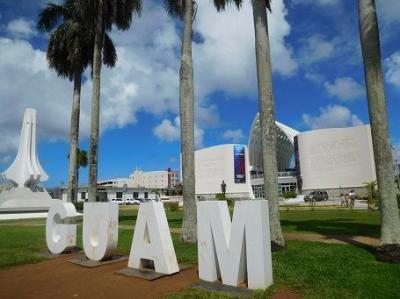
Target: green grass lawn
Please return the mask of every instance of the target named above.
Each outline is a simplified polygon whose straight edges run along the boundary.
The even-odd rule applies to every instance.
[[[274,285],[266,291],[255,293],[256,298],[267,298],[276,290],[280,288],[287,288],[295,290],[305,298],[400,298],[400,265],[386,264],[376,261],[371,248],[362,248],[349,245],[316,243],[301,241],[288,241],[287,250],[273,253]],[[316,233],[328,235],[352,235],[379,236],[379,213],[370,211],[330,210],[319,210],[317,211],[281,211],[282,224],[285,232]],[[46,248],[45,241],[44,220],[0,221],[0,269],[20,264],[37,262],[43,260],[35,254]],[[136,219],[137,207],[123,207],[120,212],[120,224],[127,225],[119,230],[118,252],[122,254],[129,254],[133,233],[133,225]],[[197,264],[197,245],[183,245],[179,239],[179,234],[173,232],[172,237],[179,262]],[[224,298],[220,294],[201,291],[187,290],[180,293],[168,296],[172,298]],[[181,212],[168,212],[167,216],[171,227],[181,227]],[[78,220],[78,246],[81,246],[81,220]]]
[[[298,210],[280,211],[282,228],[284,232],[318,233],[324,235],[357,235],[364,236],[379,237],[380,233],[380,211],[340,209],[329,209],[325,210],[306,210],[300,211]]]

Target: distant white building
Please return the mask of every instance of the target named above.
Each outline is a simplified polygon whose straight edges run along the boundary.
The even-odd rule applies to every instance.
[[[116,201],[123,201],[129,199],[155,199],[157,195],[163,197],[180,182],[179,177],[179,173],[168,168],[167,170],[153,171],[147,172],[137,169],[127,178],[116,178],[98,181],[98,188],[100,200]],[[88,190],[87,186],[80,186],[78,190],[78,201],[86,201],[88,198]],[[61,198],[66,201],[67,194],[67,190],[63,188]]]

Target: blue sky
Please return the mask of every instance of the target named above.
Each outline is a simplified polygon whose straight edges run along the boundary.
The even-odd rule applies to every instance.
[[[103,68],[102,75],[101,140],[100,145],[99,178],[126,177],[137,167],[147,170],[164,169],[168,167],[179,169],[179,157],[178,78],[181,24],[168,17],[158,1],[146,1],[141,18],[134,18],[130,31],[110,33],[117,47],[119,59],[114,69]],[[274,92],[278,120],[300,131],[320,128],[352,126],[369,123],[358,31],[357,1],[333,0],[273,0],[273,12],[269,17],[274,78]],[[7,168],[15,156],[24,108],[31,107],[38,109],[39,159],[50,176],[47,187],[66,182],[70,107],[72,95],[72,82],[57,77],[54,71],[48,69],[46,58],[47,36],[37,32],[35,26],[38,12],[47,2],[40,0],[0,1],[0,172]],[[193,50],[196,102],[196,148],[226,143],[247,143],[251,123],[258,109],[254,45],[254,35],[250,5],[246,3],[240,12],[233,7],[222,13],[216,13],[210,0],[198,0],[199,8],[194,26],[195,34]],[[400,110],[400,0],[376,0],[380,25],[382,53],[392,142],[396,147],[400,146],[400,123],[397,118]],[[91,85],[87,71],[82,88],[81,148],[88,149]],[[82,171],[82,182],[87,181],[87,171]]]

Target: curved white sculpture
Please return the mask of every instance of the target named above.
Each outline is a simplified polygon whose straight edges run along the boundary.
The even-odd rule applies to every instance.
[[[97,261],[116,255],[118,240],[118,204],[111,202],[85,202],[84,205],[83,228],[83,246],[85,254],[90,260]]]
[[[72,203],[63,203],[59,202],[59,203],[52,205],[49,211],[46,223],[46,241],[49,251],[54,254],[59,254],[67,251],[75,247],[76,243],[76,235],[77,225],[73,223],[68,223],[70,219],[76,217],[77,213],[75,207]]]
[[[28,107],[25,111],[22,126],[18,151],[15,159],[9,168],[1,174],[2,178],[11,182],[13,186],[0,192],[0,211],[17,211],[48,210],[53,201],[45,189],[38,186],[40,182],[47,181],[49,177],[40,164],[37,154],[36,145],[36,110]]]
[[[34,185],[48,180],[48,176],[41,166],[37,157],[36,144],[36,109],[29,108],[25,110],[21,133],[19,146],[16,158],[10,167],[3,173],[3,177],[14,182],[20,187]]]

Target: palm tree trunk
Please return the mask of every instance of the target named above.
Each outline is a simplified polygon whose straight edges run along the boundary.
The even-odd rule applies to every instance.
[[[276,144],[277,144],[273,93],[272,86],[272,74],[268,28],[266,7],[265,0],[252,0],[255,35],[255,43],[257,67],[260,119],[263,156],[264,182],[264,194],[269,203],[269,213],[272,248],[277,249],[285,246],[285,241],[282,234],[278,205],[278,196]]]
[[[368,102],[373,144],[375,162],[378,186],[381,202],[381,216],[382,220],[381,231],[381,245],[390,244],[400,244],[400,222],[394,182],[393,158],[391,149],[387,119],[387,113],[383,79],[381,67],[381,59],[379,33],[375,4],[375,0],[359,0],[359,20],[361,44],[363,56]]]
[[[104,32],[103,29],[103,1],[99,0],[98,12],[96,26],[93,62],[93,81],[92,90],[91,113],[91,122],[90,143],[89,170],[88,201],[93,202],[97,201],[97,185],[98,163],[98,151],[99,129],[100,98],[100,77],[102,61],[102,48]]]
[[[69,176],[67,196],[67,201],[75,203],[77,198],[76,171],[77,173],[77,155],[79,139],[79,129],[80,107],[81,81],[81,70],[77,70],[74,75],[74,88],[72,105],[71,118],[70,146],[69,161]]]
[[[194,151],[194,97],[193,74],[192,51],[192,33],[193,5],[192,0],[185,0],[184,29],[182,45],[181,63],[180,70],[180,92],[179,96],[180,118],[181,140],[183,188],[183,222],[181,239],[185,242],[196,242],[197,238],[197,232],[196,228],[197,222],[195,191],[195,174]]]

